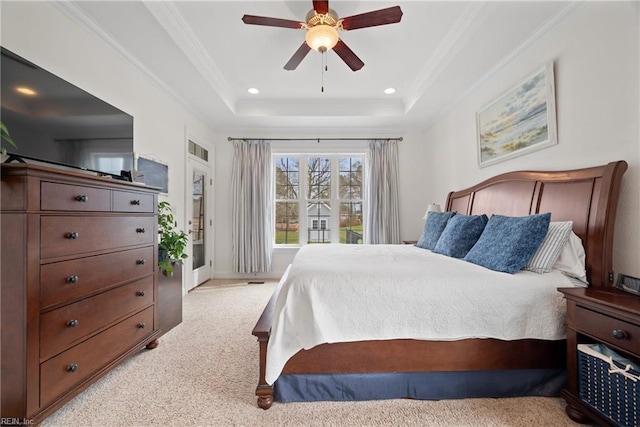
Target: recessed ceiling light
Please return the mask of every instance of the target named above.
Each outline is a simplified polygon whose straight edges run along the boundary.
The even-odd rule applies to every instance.
[[[256,88],[249,88],[248,91],[250,94],[258,94],[259,92],[260,91]]]
[[[395,89],[390,87],[391,88],[386,88],[384,91],[385,94],[391,94],[395,93],[396,90]]]
[[[33,96],[37,95],[37,92],[27,87],[16,87],[16,91],[22,94],[30,96]]]

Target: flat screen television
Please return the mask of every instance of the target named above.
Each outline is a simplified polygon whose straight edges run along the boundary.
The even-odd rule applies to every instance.
[[[27,159],[87,170],[119,177],[122,170],[128,171],[134,169],[133,130],[133,117],[128,114],[6,49],[1,47],[0,75],[1,87],[1,110],[0,117],[16,144],[17,149],[3,142],[8,152]]]

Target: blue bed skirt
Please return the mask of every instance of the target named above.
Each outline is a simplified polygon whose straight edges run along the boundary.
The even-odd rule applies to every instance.
[[[536,369],[530,370],[444,372],[402,373],[358,374],[293,374],[280,376],[275,384],[274,399],[280,402],[319,401],[348,401],[408,398],[423,400],[432,400],[470,398],[492,398],[526,396],[558,396],[565,383],[566,369]]]

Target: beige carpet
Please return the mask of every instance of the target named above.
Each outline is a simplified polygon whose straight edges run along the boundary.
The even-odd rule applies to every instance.
[[[440,401],[388,400],[384,401],[349,402],[276,403],[267,411],[257,408],[254,394],[258,375],[258,347],[251,330],[272,292],[275,283],[249,284],[234,284],[226,283],[199,287],[184,298],[184,322],[162,337],[158,348],[144,351],[128,360],[43,422],[42,426],[253,426],[261,425],[278,426],[557,426],[576,426],[565,416],[563,400],[554,398],[475,399]]]

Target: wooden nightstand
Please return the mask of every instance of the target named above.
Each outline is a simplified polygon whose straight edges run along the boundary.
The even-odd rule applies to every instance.
[[[593,420],[599,423],[608,423],[608,421],[595,412],[580,399],[579,390],[578,354],[577,345],[584,343],[601,343],[631,359],[640,360],[640,297],[612,288],[562,288],[557,289],[564,294],[567,302],[566,324],[567,328],[567,380],[566,387],[561,394],[567,403],[566,412],[571,419],[577,422],[582,423]]]
[[[412,245],[418,244],[417,243],[418,241],[416,240],[403,240],[403,244]]]

